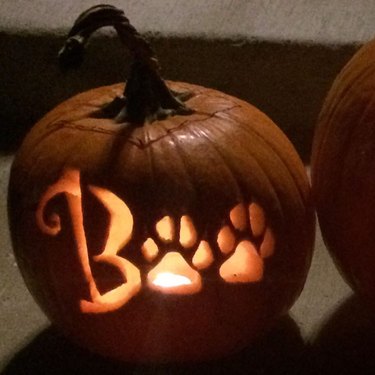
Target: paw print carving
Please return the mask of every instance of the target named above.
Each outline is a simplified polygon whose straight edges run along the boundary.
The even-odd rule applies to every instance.
[[[168,249],[154,268],[147,274],[147,283],[149,288],[169,294],[192,294],[198,292],[202,287],[201,277],[199,271],[208,268],[214,260],[213,252],[208,242],[204,240],[198,240],[198,235],[193,222],[190,216],[185,215],[180,218],[179,223],[176,223],[172,217],[166,216],[159,220],[155,226],[156,238],[149,237],[143,244],[141,248],[142,253],[145,259],[151,263],[163,252]]]
[[[169,216],[165,216],[155,224],[156,238],[149,237],[143,244],[141,250],[145,259],[152,264],[156,258],[160,258],[160,253],[165,253],[157,264],[147,275],[147,283],[149,288],[169,294],[192,294],[197,292],[203,287],[199,271],[209,268],[215,260],[214,251],[210,244],[204,240],[198,240],[198,235],[192,219],[187,215],[183,215],[178,224]],[[241,203],[237,205],[230,211],[227,221],[220,229],[217,236],[217,247],[225,259],[219,269],[219,275],[227,283],[250,283],[259,281],[263,278],[264,266],[264,259],[270,257],[273,253],[275,245],[275,239],[272,231],[267,222],[265,213],[262,207],[255,201],[247,205]]]
[[[230,212],[227,222],[223,225],[218,234],[217,240],[218,246],[223,255],[227,258],[221,266],[219,272],[222,279],[229,283],[248,283],[260,281],[263,277],[264,267],[263,259],[269,257],[273,254],[275,243],[274,235],[271,229],[267,224],[266,216],[262,207],[257,202],[251,202],[248,206],[241,203],[235,206]]]

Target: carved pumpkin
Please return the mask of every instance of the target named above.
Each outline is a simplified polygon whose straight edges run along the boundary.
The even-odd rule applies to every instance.
[[[375,118],[375,40],[360,49],[346,65],[337,77],[327,96],[318,121],[314,142],[312,158],[312,182],[322,234],[328,248],[340,270],[351,286],[374,305],[375,289],[375,254],[374,250],[375,238],[375,132],[374,122]]]
[[[75,23],[61,56],[64,62],[72,62],[88,37],[98,26],[113,25],[136,57],[126,86],[119,84],[95,89],[71,98],[54,109],[38,122],[26,138],[14,161],[9,186],[9,216],[14,248],[25,282],[45,313],[64,333],[85,347],[107,356],[130,361],[170,361],[211,359],[242,348],[270,327],[276,319],[286,312],[301,292],[310,263],[314,236],[314,219],[304,167],[289,141],[267,116],[249,104],[217,91],[185,83],[162,81],[157,70],[157,62],[149,46],[130,25],[122,12],[111,6],[98,6],[84,13]]]

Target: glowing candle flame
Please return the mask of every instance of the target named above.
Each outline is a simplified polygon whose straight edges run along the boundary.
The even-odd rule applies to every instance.
[[[164,272],[159,274],[158,274],[154,281],[153,282],[154,285],[166,288],[175,287],[184,285],[188,285],[192,284],[191,280],[188,278],[184,276],[175,274],[168,272]]]
[[[155,291],[165,294],[183,295],[192,294],[199,292],[202,286],[201,278],[199,272],[190,266],[181,254],[177,252],[167,252],[159,263],[152,269],[150,271],[147,276],[147,282],[149,287]]]

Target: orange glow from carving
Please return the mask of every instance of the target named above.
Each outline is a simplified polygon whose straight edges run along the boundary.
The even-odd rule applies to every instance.
[[[62,193],[66,193],[72,199],[76,198],[81,199],[80,178],[79,170],[66,169],[63,173],[58,182],[49,187],[42,197],[36,212],[36,221],[39,228],[43,233],[54,236],[60,232],[61,226],[60,218],[58,214],[54,214],[49,218],[49,222],[45,222],[44,213],[47,203],[57,195]],[[72,219],[76,222],[81,220],[79,212],[77,212],[77,217]]]
[[[123,276],[125,282],[116,288],[102,295],[100,293],[95,282],[90,265],[85,230],[83,224],[82,194],[80,184],[80,172],[73,169],[66,169],[59,180],[48,188],[41,200],[36,212],[36,218],[37,224],[41,231],[49,235],[57,235],[61,229],[60,217],[54,213],[52,225],[44,222],[44,213],[47,203],[58,194],[65,194],[72,220],[73,230],[82,271],[89,288],[91,301],[81,300],[80,305],[82,312],[101,313],[116,310],[140,291],[141,285],[140,272],[135,266],[125,259],[116,254],[130,240],[133,227],[133,218],[127,205],[119,198],[108,190],[93,186],[89,186],[90,191],[97,197],[108,211],[110,218],[108,238],[103,252],[94,258],[95,261],[111,264],[117,268]]]
[[[104,258],[94,260],[105,262],[116,266],[121,273],[126,276],[126,282],[112,290],[102,295],[98,292],[92,295],[92,301],[82,300],[80,302],[80,306],[83,313],[103,313],[116,310],[125,304],[140,291],[141,287],[140,271],[129,261],[116,255],[117,256],[107,256]]]
[[[177,275],[169,272],[164,272],[158,274],[153,282],[154,285],[166,288],[176,287],[184,285],[188,285],[192,284],[190,279],[186,277],[181,275]]]
[[[152,289],[167,294],[193,294],[199,292],[202,286],[200,274],[197,271],[190,267],[180,253],[176,252],[168,252],[162,259],[149,273],[147,277],[148,286]],[[160,281],[162,277],[163,282]]]
[[[233,232],[230,228],[229,226],[224,226],[219,232],[217,241],[220,249],[222,253],[227,254],[231,252],[233,250],[236,240],[235,236]]]
[[[192,262],[195,267],[200,270],[206,268],[210,266],[214,260],[213,254],[210,246],[208,242],[206,241],[201,241],[193,257]]]
[[[238,230],[243,231],[245,230],[247,225],[246,210],[245,206],[242,204],[237,204],[230,212],[230,219],[234,227]]]
[[[116,288],[102,295],[98,292],[91,296],[93,302],[82,300],[81,305],[82,311],[95,313],[100,312],[107,312],[118,308],[125,304],[130,299],[139,292],[141,285],[140,271],[131,263],[125,259],[116,255],[119,250],[128,243],[131,238],[133,227],[133,218],[129,209],[123,201],[110,191],[97,187],[89,186],[90,191],[99,199],[107,210],[110,216],[109,231],[105,248],[101,254],[93,258],[95,261],[110,264],[116,267],[124,276],[124,283]]]
[[[221,277],[226,281],[230,283],[238,283],[236,282],[244,283],[255,282],[261,280],[263,276],[263,262],[252,243],[248,241],[243,241],[239,243],[232,256],[221,265],[219,272]]]
[[[163,241],[168,243],[172,241],[175,235],[175,228],[173,220],[170,216],[166,216],[157,222],[156,227],[156,231],[159,236]]]
[[[275,239],[272,230],[267,226],[265,212],[259,204],[252,202],[246,210],[244,203],[237,204],[230,212],[229,219],[235,230],[228,225],[223,226],[218,233],[217,243],[220,250],[224,255],[230,255],[228,259],[222,264],[219,271],[220,275],[226,282],[233,283],[247,283],[260,281],[263,277],[264,267],[263,259],[273,255],[275,244]],[[264,236],[258,249],[254,245],[252,237],[260,238]],[[247,223],[250,224],[251,233],[246,233],[249,228]],[[238,235],[237,231],[242,232]]]
[[[89,186],[89,190],[98,198],[107,210],[110,216],[109,232],[105,248],[102,254],[97,257],[100,257],[105,254],[108,255],[114,255],[130,240],[133,228],[133,218],[129,209],[125,203],[113,193],[105,189],[93,186]]]
[[[192,221],[190,217],[186,215],[185,215],[181,217],[180,226],[180,242],[183,247],[186,248],[192,247],[196,242],[197,240],[197,234],[194,226]]]
[[[150,262],[154,260],[158,254],[159,250],[157,245],[153,239],[152,238],[148,238],[144,243],[142,246],[141,250],[144,257],[148,262]]]

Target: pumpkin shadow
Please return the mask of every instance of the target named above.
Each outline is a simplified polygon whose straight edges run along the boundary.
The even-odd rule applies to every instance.
[[[327,320],[312,341],[311,346],[310,364],[314,374],[327,374],[334,375],[338,374],[342,375],[353,374],[359,375],[366,374],[375,374],[375,322],[369,309],[361,299],[353,295],[343,302],[339,307]]]
[[[210,362],[190,364],[140,365],[119,362],[103,358],[78,347],[57,333],[53,327],[48,328],[39,334],[30,344],[25,347],[12,358],[1,375],[66,374],[114,375],[121,374],[190,374],[248,374],[300,374],[306,352],[306,348],[296,324],[288,315],[280,321],[271,332],[254,345],[226,358]]]

